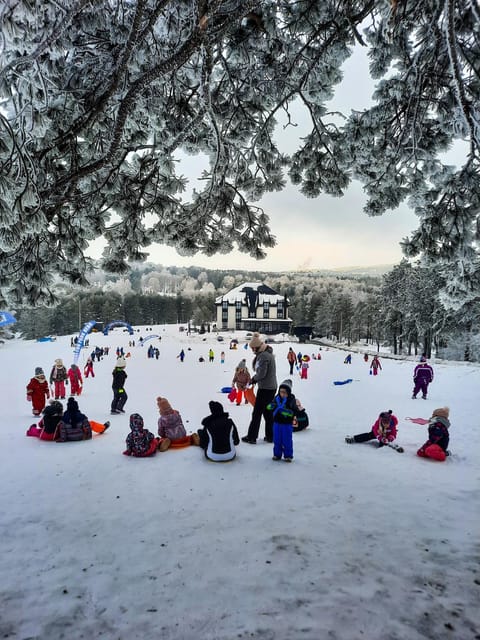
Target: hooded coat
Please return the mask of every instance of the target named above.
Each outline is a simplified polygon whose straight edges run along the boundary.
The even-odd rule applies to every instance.
[[[74,398],[69,398],[67,405],[67,410],[65,411],[61,420],[58,424],[58,441],[61,442],[86,440],[92,438],[92,430],[88,419],[79,409],[78,404]]]
[[[126,442],[126,449],[123,453],[126,455],[137,457],[148,457],[156,454],[158,442],[153,433],[144,428],[144,422],[142,417],[138,414],[132,414],[130,417],[130,426],[131,432],[127,435]]]
[[[209,406],[211,414],[202,420],[203,429],[199,429],[198,433],[200,440],[200,446],[204,449],[206,458],[213,461],[220,462],[224,462],[232,460],[236,455],[235,445],[239,445],[239,437],[236,426],[220,403],[214,401],[210,401]]]

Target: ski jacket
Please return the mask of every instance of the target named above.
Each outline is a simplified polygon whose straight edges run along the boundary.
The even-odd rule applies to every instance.
[[[381,424],[380,418],[377,419],[372,427],[372,431],[377,439],[381,442],[387,441],[388,442],[393,442],[397,435],[397,429],[398,421],[397,417],[392,414],[390,417],[389,425],[385,427],[385,426]]]
[[[276,395],[273,401],[266,406],[267,410],[273,412],[273,419],[274,423],[283,424],[293,424],[293,421],[298,409],[295,396],[293,394],[289,394],[286,398],[282,398],[278,395]]]
[[[424,449],[432,444],[438,444],[446,453],[449,443],[449,431],[450,423],[447,418],[434,416],[430,421],[428,427],[428,439],[421,448]]]
[[[112,383],[112,390],[118,390],[123,389],[127,375],[123,368],[116,367],[112,373],[113,378]]]
[[[58,367],[54,365],[51,371],[50,376],[50,385],[54,382],[59,382],[67,380],[67,371],[65,367],[65,366]]]
[[[251,381],[251,377],[249,373],[246,369],[238,369],[238,367],[235,371],[234,377],[232,382],[232,386],[236,385],[238,389],[243,391],[246,387]]]
[[[200,438],[200,446],[204,449],[206,458],[217,462],[232,460],[236,454],[235,446],[240,442],[237,428],[227,412],[220,413],[222,414],[209,415],[202,420],[203,429],[198,429],[198,434]]]
[[[272,390],[277,388],[276,367],[275,359],[272,348],[267,345],[265,349],[257,354],[253,361],[253,367],[255,372],[251,382],[258,384],[258,389]]]
[[[414,382],[424,380],[429,383],[433,381],[434,376],[432,367],[426,363],[420,363],[415,367],[414,372],[413,378]]]
[[[177,410],[172,410],[172,412],[167,414],[161,415],[158,420],[158,435],[163,438],[168,438],[171,440],[175,440],[186,436],[186,431],[181,416]]]
[[[144,428],[143,418],[137,414],[133,414],[130,418],[130,426],[131,432],[127,435],[126,442],[126,448],[125,455],[130,455],[136,457],[144,457],[147,455],[151,455],[156,452],[156,447],[152,444],[155,437],[149,430]]]

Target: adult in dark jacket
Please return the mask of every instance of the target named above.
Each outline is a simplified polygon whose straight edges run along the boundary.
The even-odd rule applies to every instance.
[[[224,411],[223,406],[218,402],[210,401],[209,406],[211,414],[202,420],[203,428],[198,430],[199,446],[203,448],[207,459],[217,462],[226,462],[234,459],[236,455],[235,445],[239,445],[239,436],[235,425],[228,413]]]
[[[257,391],[255,403],[247,435],[242,437],[242,441],[251,444],[256,444],[262,416],[264,417],[265,423],[265,436],[264,440],[268,442],[273,442],[273,417],[272,412],[267,410],[267,405],[271,403],[275,395],[277,387],[276,368],[275,359],[272,348],[263,341],[256,331],[250,341],[250,346],[255,355],[252,365],[255,372],[252,378],[251,383],[257,385]]]
[[[421,390],[423,399],[427,399],[428,384],[433,381],[434,374],[432,367],[427,362],[425,356],[422,356],[419,364],[415,367],[413,376],[414,384],[412,399],[416,399],[417,394]]]
[[[128,396],[124,387],[127,376],[125,371],[126,361],[124,357],[120,356],[117,360],[116,365],[112,373],[112,381],[113,399],[111,405],[111,413],[114,414],[125,413],[124,409]]]

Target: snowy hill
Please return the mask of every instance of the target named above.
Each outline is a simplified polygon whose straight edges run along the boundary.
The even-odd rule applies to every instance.
[[[160,348],[160,360],[147,359],[145,347],[128,347],[130,336],[118,328],[107,336],[90,334],[90,347],[110,345],[110,355],[95,365],[96,378],[86,380],[79,406],[91,419],[113,423],[106,433],[85,442],[63,444],[43,442],[24,435],[33,418],[24,390],[37,365],[48,374],[56,357],[71,364],[70,336],[48,343],[13,340],[0,347],[0,383],[4,398],[0,437],[2,455],[0,493],[2,503],[0,637],[27,640],[93,639],[278,640],[441,640],[478,638],[478,531],[479,443],[476,401],[480,380],[480,366],[432,363],[436,372],[427,400],[411,400],[413,362],[384,359],[379,377],[370,376],[362,357],[354,354],[351,366],[343,364],[345,352],[323,348],[321,361],[311,361],[308,381],[294,376],[294,392],[307,409],[312,427],[294,436],[294,464],[272,462],[272,446],[260,438],[257,445],[240,444],[235,462],[223,464],[208,463],[198,447],[160,453],[148,460],[123,457],[129,413],[140,412],[148,428],[156,433],[156,396],[163,395],[180,411],[187,429],[196,430],[208,412],[208,400],[222,401],[243,436],[247,431],[252,407],[231,405],[219,389],[230,385],[236,364],[245,356],[250,366],[252,353],[244,348],[244,332],[233,333],[220,344],[212,334],[187,336],[175,327],[154,326],[152,333],[162,336],[149,342]],[[442,464],[418,458],[415,451],[426,439],[426,427],[406,421],[405,417],[429,417],[434,407],[450,406],[452,456]],[[380,411],[389,409],[400,419],[398,441],[405,449],[405,454],[367,444],[346,445],[343,436],[369,430]],[[117,345],[129,352],[126,416],[110,416],[111,377]],[[273,344],[279,382],[288,377],[286,354],[291,343]],[[238,351],[228,350],[230,336],[240,339]],[[199,363],[212,346],[216,361]],[[182,347],[187,355],[183,364],[176,357]],[[338,387],[332,382],[350,378],[354,381]],[[148,336],[143,326],[133,337]],[[225,364],[220,363],[220,350],[225,350]]]

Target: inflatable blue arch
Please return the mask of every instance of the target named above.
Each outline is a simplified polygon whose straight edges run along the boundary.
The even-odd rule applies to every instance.
[[[103,333],[105,336],[108,335],[109,330],[116,327],[123,326],[127,328],[130,335],[134,335],[134,331],[131,325],[123,321],[113,321],[109,323],[108,323],[103,330]]]

